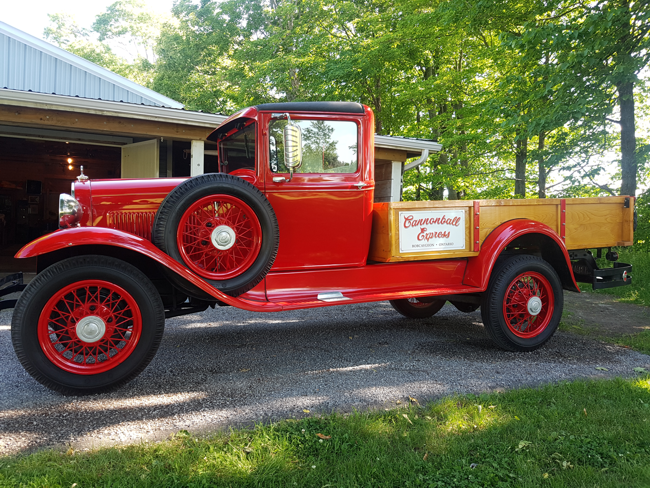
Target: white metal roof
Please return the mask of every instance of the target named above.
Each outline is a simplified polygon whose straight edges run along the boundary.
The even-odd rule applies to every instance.
[[[440,143],[430,140],[393,136],[379,135],[375,134],[375,147],[379,147],[388,149],[403,150],[410,152],[420,152],[426,149],[432,152],[437,152],[441,150],[442,146]]]
[[[92,99],[177,108],[184,108],[182,104],[131,81],[93,63],[46,42],[0,21],[0,88],[80,97]]]
[[[0,104],[84,113],[166,122],[178,124],[215,128],[223,122],[227,117],[223,115],[189,111],[182,109],[154,106],[150,106],[66,96],[27,92],[0,88]]]

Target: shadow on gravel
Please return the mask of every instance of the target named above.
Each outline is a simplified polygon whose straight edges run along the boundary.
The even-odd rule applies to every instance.
[[[11,453],[70,443],[85,447],[159,439],[179,430],[210,431],[314,413],[390,407],[406,403],[410,395],[423,401],[454,393],[474,393],[542,384],[580,377],[632,374],[632,366],[643,366],[650,358],[618,347],[559,332],[545,347],[532,353],[509,353],[494,347],[485,334],[478,312],[463,315],[448,304],[436,317],[419,321],[402,318],[386,302],[265,315],[224,308],[169,320],[160,350],[148,368],[134,381],[114,393],[78,398],[64,397],[40,386],[23,371],[10,345],[10,312],[0,312],[0,453]],[[596,370],[595,366],[607,368],[607,372]]]

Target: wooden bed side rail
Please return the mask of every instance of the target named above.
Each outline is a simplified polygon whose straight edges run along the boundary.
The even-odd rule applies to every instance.
[[[494,229],[505,222],[516,219],[525,219],[541,222],[557,232],[569,250],[633,245],[634,198],[623,196],[610,197],[550,199],[477,200],[375,203],[373,211],[373,227],[369,259],[383,262],[466,257],[477,256],[482,244]],[[466,248],[461,250],[403,254],[399,252],[399,239],[398,216],[400,211],[464,210],[466,217]]]

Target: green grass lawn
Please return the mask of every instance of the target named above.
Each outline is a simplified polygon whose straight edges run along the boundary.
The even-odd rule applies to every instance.
[[[619,249],[620,257],[619,261],[633,265],[633,285],[594,291],[590,285],[581,285],[581,289],[588,292],[611,295],[616,297],[618,301],[627,302],[650,307],[650,253],[646,251],[641,251],[627,248]],[[560,327],[564,330],[581,333],[603,340],[631,348],[650,355],[650,329],[639,333],[613,337],[602,337],[586,329],[582,330],[574,325],[573,327]],[[611,267],[611,264],[604,259],[598,261],[599,267]]]
[[[574,382],[509,392],[449,398],[421,407],[415,402],[405,408],[382,412],[324,416],[284,421],[247,430],[239,430],[201,439],[183,431],[167,442],[85,452],[43,452],[32,455],[0,458],[0,486],[39,486],[58,487],[116,486],[331,487],[467,487],[540,486],[559,487],[650,486],[650,376],[641,378]]]

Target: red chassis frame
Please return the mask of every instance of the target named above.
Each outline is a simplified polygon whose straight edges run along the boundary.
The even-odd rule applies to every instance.
[[[36,240],[22,248],[14,257],[23,258],[35,257],[63,249],[77,247],[82,255],[84,246],[95,245],[109,245],[134,251],[163,265],[219,301],[248,311],[267,312],[399,299],[414,297],[443,296],[485,292],[491,272],[501,251],[516,239],[524,235],[550,238],[562,253],[566,267],[570,274],[570,280],[564,280],[564,287],[575,291],[579,290],[572,273],[567,249],[557,233],[545,225],[534,221],[521,219],[507,222],[498,227],[485,239],[478,256],[470,258],[376,264],[348,268],[292,271],[271,271],[261,283],[252,290],[238,297],[232,297],[219,291],[161,251],[148,240],[126,232],[102,227],[82,227],[53,232]],[[318,294],[325,292],[341,292],[345,300],[329,301],[318,300]]]

